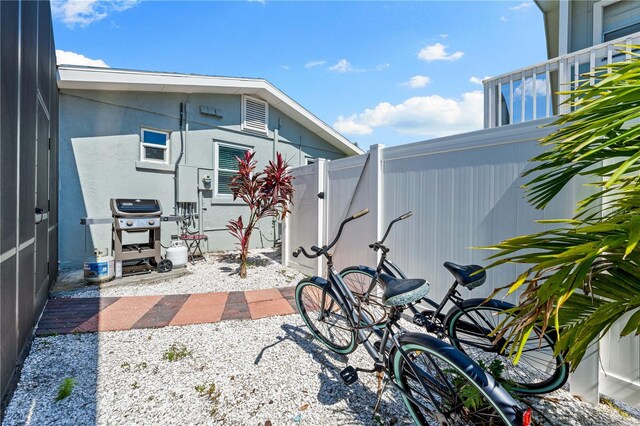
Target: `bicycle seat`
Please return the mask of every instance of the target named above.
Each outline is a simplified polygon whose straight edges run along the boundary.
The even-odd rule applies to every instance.
[[[480,265],[461,265],[450,262],[445,262],[444,265],[454,276],[457,282],[470,290],[480,286],[486,281],[486,273]]]
[[[405,305],[416,301],[426,296],[430,289],[430,285],[425,279],[399,279],[386,274],[380,274],[379,279],[385,287],[382,297],[382,300],[385,305],[392,306],[396,306]]]

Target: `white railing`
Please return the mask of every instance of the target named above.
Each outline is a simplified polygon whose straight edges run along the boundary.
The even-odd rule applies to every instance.
[[[546,61],[542,63],[488,79],[484,81],[484,128],[491,128],[565,114],[572,108],[566,102],[568,96],[557,93],[573,88],[582,75],[601,65],[610,64],[628,58],[629,55],[619,54],[620,45],[640,45],[640,32],[631,35],[594,46]],[[596,82],[591,78],[591,85]]]

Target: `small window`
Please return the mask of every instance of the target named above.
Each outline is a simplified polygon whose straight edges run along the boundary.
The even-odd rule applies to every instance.
[[[141,133],[141,138],[140,155],[141,161],[145,161],[165,163],[169,164],[169,133],[167,132],[142,128]]]
[[[243,96],[242,111],[242,130],[254,131],[267,134],[268,129],[267,125],[268,121],[268,103],[259,99],[254,98],[247,96]]]
[[[217,178],[217,195],[232,195],[232,192],[229,186],[232,178],[238,171],[238,163],[236,157],[241,158],[251,149],[242,147],[229,145],[217,144],[216,166]]]

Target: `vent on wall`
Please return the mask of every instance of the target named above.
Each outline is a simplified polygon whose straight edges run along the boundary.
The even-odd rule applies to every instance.
[[[247,96],[243,96],[242,113],[243,116],[242,121],[242,129],[264,133],[267,133],[268,111],[268,104],[261,100]]]

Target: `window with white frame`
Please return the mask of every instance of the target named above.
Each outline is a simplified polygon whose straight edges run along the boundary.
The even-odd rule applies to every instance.
[[[640,2],[636,1],[620,0],[602,0],[593,4],[593,11],[594,23],[593,28],[594,32],[593,37],[594,44],[611,41],[634,33],[640,31]]]
[[[169,164],[169,132],[153,129],[143,128],[141,129],[140,156],[141,161],[157,162]]]
[[[246,147],[230,145],[226,144],[216,143],[216,195],[221,195],[223,196],[232,195],[232,192],[229,186],[233,177],[238,171],[238,162],[236,158],[243,158],[246,152],[251,150]]]
[[[268,129],[267,125],[268,121],[268,103],[262,100],[248,96],[243,95],[242,100],[242,130],[254,131],[267,134]]]

